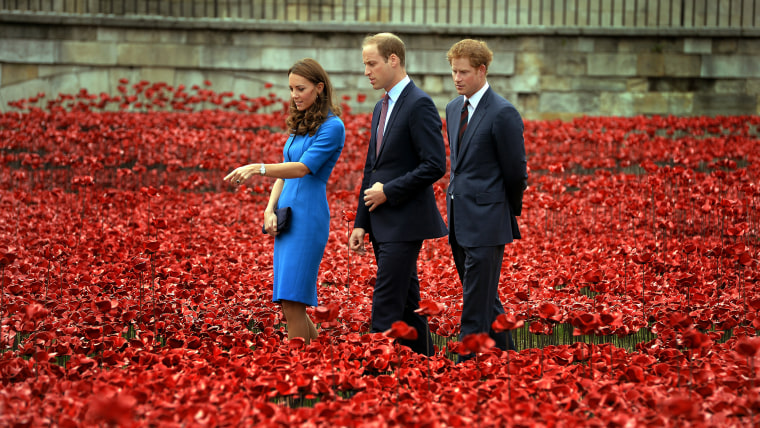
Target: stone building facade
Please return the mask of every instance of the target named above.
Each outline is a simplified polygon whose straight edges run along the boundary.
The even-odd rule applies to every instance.
[[[760,20],[742,21],[738,28],[700,28],[665,30],[660,28],[584,29],[564,27],[455,26],[438,27],[403,24],[310,23],[215,19],[167,19],[163,17],[109,17],[63,13],[29,14],[0,10],[0,111],[9,111],[8,102],[38,94],[76,93],[84,87],[91,93],[115,94],[121,77],[135,83],[142,80],[189,86],[210,80],[213,90],[256,96],[273,92],[286,99],[288,95],[286,72],[295,60],[312,56],[324,65],[335,83],[338,95],[355,111],[369,111],[380,94],[372,90],[363,74],[360,46],[363,36],[380,31],[392,31],[404,38],[408,48],[407,69],[411,77],[434,98],[440,112],[455,94],[445,54],[451,44],[467,36],[486,40],[496,56],[489,70],[489,83],[500,93],[515,103],[527,119],[569,119],[580,116],[687,115],[733,115],[760,114]],[[358,102],[356,94],[367,94],[368,102]]]

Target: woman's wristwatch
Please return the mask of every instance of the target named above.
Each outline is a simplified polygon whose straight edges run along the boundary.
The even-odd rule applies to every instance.
[[[262,163],[260,166],[259,172],[261,176],[264,176],[266,173],[266,169],[264,164]]]

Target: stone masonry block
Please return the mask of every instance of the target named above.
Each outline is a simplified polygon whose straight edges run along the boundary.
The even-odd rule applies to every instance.
[[[542,111],[595,114],[599,109],[599,95],[588,92],[575,92],[571,93],[551,92],[544,92],[539,95],[539,110]]]
[[[647,92],[649,89],[649,80],[645,78],[629,78],[626,83],[626,91],[631,92]]]
[[[193,45],[233,45],[233,33],[222,32],[218,31],[199,30],[197,31],[192,31],[188,33],[182,43]],[[255,35],[260,33],[252,33]]]
[[[61,74],[52,76],[48,79],[49,85],[49,93],[53,94],[57,94],[61,93],[66,94],[75,94],[81,89],[87,87],[81,85],[82,82],[79,77],[79,73],[72,73],[70,74]],[[82,71],[83,73],[87,71]]]
[[[203,45],[199,47],[200,53],[200,64],[201,68],[218,69],[251,70],[257,70],[262,68],[260,50],[251,47],[229,46],[209,46]]]
[[[579,37],[577,41],[577,48],[578,52],[589,53],[594,52],[595,46],[594,39],[589,37]]]
[[[407,71],[411,74],[450,74],[450,67],[444,51],[438,50],[418,50],[416,51],[407,51],[406,65]],[[361,65],[361,54],[359,53],[357,62]],[[490,73],[491,67],[488,68]],[[363,71],[363,65],[361,70]]]
[[[641,53],[637,55],[637,64],[636,71],[638,76],[663,76],[665,67],[664,65],[665,61],[663,54],[659,53]]]
[[[543,54],[531,52],[523,52],[518,55],[516,59],[516,66],[515,73],[523,75],[526,74],[540,74],[545,66],[545,63]]]
[[[129,29],[124,32],[124,40],[129,43],[158,43],[183,44],[187,42],[187,31],[155,30],[135,30]],[[210,41],[206,40],[207,44]]]
[[[144,77],[142,73],[143,69],[132,67],[109,67],[109,74],[108,79],[111,84],[114,91],[116,91],[117,86],[120,85],[119,80],[123,78],[128,80],[127,86],[129,91],[132,92],[132,86],[142,80],[148,80],[151,84],[156,82]]]
[[[262,48],[259,53],[260,57],[260,69],[270,71],[278,70],[282,71],[286,71],[297,61],[303,58],[308,57],[315,58],[317,51],[316,49],[306,48],[295,48],[291,49],[273,48]]]
[[[600,53],[598,54],[589,54],[587,59],[588,63],[588,75],[593,76],[635,76],[637,65],[637,55],[633,54],[614,54]]]
[[[746,95],[726,94],[709,94],[701,93],[694,95],[694,114],[713,116],[716,115],[736,115],[747,114],[746,111],[756,111],[758,107],[758,97],[753,95],[745,94]]]
[[[86,66],[53,64],[51,65],[38,65],[38,76],[41,78],[64,74],[77,73],[85,71],[90,69],[90,67]]]
[[[559,76],[580,76],[585,74],[587,65],[585,55],[580,55],[576,52],[559,52],[545,58],[545,65],[542,74],[555,74]]]
[[[2,23],[0,26],[0,39],[4,40],[9,39],[46,39],[48,36],[48,27],[44,26],[27,25],[21,24]]]
[[[276,47],[288,48],[299,47],[308,47],[312,46],[313,37],[308,33],[302,32],[278,33],[264,32],[238,32],[231,35],[231,44],[239,46]],[[195,32],[191,34],[193,43],[206,43],[201,39],[195,39]],[[360,49],[360,41],[355,45],[359,56],[361,56]]]
[[[489,75],[512,76],[515,72],[516,64],[515,52],[506,52],[502,51],[500,52],[494,52],[494,57],[488,71]],[[447,72],[450,72],[449,62],[445,59],[445,52],[444,54],[444,62]]]
[[[358,73],[363,73],[363,66],[360,52],[356,49],[349,49],[326,48],[322,49],[318,49],[310,56],[319,62],[328,73],[335,73],[348,70]]]
[[[599,114],[607,116],[630,116],[634,115],[633,94],[629,93],[615,93],[605,92],[600,95],[600,99]]]
[[[748,79],[747,82],[747,93],[750,94],[760,95],[760,79]]]
[[[634,114],[657,114],[666,115],[670,114],[677,115],[683,115],[691,113],[693,109],[692,102],[692,95],[687,93],[649,92],[651,93],[640,93],[632,94],[633,100]]]
[[[659,92],[654,92],[652,93],[643,93],[633,94],[633,105],[635,114],[669,114],[668,101],[665,93]]]
[[[118,45],[118,55],[117,64],[123,66],[160,66],[183,67],[198,67],[200,64],[200,47],[196,46],[165,44],[136,44],[129,43]]]
[[[1,72],[0,79],[0,85],[5,86],[38,78],[38,66],[30,64],[1,64],[0,67]]]
[[[76,75],[78,87],[86,89],[89,93],[94,94],[106,93],[111,94],[115,92],[115,86],[111,87],[109,79],[109,73],[107,69],[103,67],[97,67],[99,68],[85,71]]]
[[[747,81],[743,79],[729,79],[723,80],[723,79],[715,82],[714,89],[716,94],[747,94]]]
[[[706,78],[756,78],[760,77],[760,57],[756,56],[744,56],[714,55],[712,56],[705,56],[702,60],[701,73],[701,77]]]
[[[571,89],[575,91],[602,92],[623,92],[627,90],[627,78],[617,78],[601,79],[585,76],[580,76],[573,79]]]
[[[47,36],[50,39],[76,41],[95,41],[97,37],[97,29],[93,26],[51,26]]]
[[[738,49],[738,43],[737,39],[732,38],[726,39],[721,39],[719,38],[714,40],[713,45],[713,54],[736,54]]]
[[[2,40],[2,49],[0,49],[0,62],[50,64],[55,63],[57,58],[57,51],[59,42],[50,40],[9,39],[7,40]]]
[[[44,101],[54,98],[58,94],[51,89],[48,81],[44,79],[35,79],[27,81],[21,82],[12,85],[0,87],[0,111],[9,111],[8,102],[24,99],[37,95],[39,93],[45,93],[47,97],[42,100]]]
[[[712,53],[712,39],[706,38],[686,38],[684,41],[684,53],[689,54],[708,54]]]
[[[702,59],[702,55],[676,54],[669,54],[665,57],[664,66],[664,75],[674,77],[695,77],[699,76],[699,71],[701,67]]]
[[[513,76],[509,79],[510,83],[510,90],[515,92],[522,93],[529,93],[538,92],[540,87],[540,76],[537,72],[532,74],[520,74]]]
[[[541,76],[539,80],[540,84],[541,91],[569,91],[572,86],[572,79],[568,77],[549,75],[544,75],[546,76]]]
[[[126,36],[124,30],[119,29],[115,28],[105,27],[99,27],[97,30],[96,41],[105,42],[121,42],[125,40]]]
[[[737,53],[741,55],[760,55],[760,38],[755,37],[753,38],[746,38],[738,40],[738,48]]]
[[[489,85],[493,90],[507,99],[514,98],[516,99],[517,95],[512,91],[510,78],[495,76],[491,76],[488,80]],[[451,78],[446,78],[444,87],[448,92],[453,98],[459,95],[457,94]]]
[[[444,89],[444,79],[442,76],[428,75],[421,79],[421,87],[426,93],[431,94],[437,94],[441,93]],[[450,83],[450,79],[446,79],[446,83]]]
[[[538,52],[543,51],[544,45],[544,38],[538,37],[519,37],[517,45],[517,50],[520,52]]]
[[[115,43],[107,42],[89,42],[67,41],[62,41],[60,44],[58,63],[97,65],[115,65],[117,60],[117,48]]]
[[[139,72],[139,80],[145,80],[152,83],[158,83],[162,82],[171,85],[175,85],[175,78],[176,72],[174,68],[142,67]]]

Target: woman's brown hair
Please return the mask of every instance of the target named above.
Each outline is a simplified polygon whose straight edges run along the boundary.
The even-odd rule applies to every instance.
[[[298,135],[308,135],[313,136],[316,132],[317,128],[326,120],[331,110],[334,115],[339,116],[341,112],[339,106],[334,104],[333,99],[333,87],[326,72],[323,68],[316,60],[309,58],[305,58],[296,62],[288,71],[288,76],[295,74],[304,78],[316,85],[320,83],[324,83],[324,88],[322,92],[318,94],[313,104],[307,109],[303,111],[299,111],[296,107],[295,103],[291,98],[289,114],[290,114],[286,122],[289,132]]]

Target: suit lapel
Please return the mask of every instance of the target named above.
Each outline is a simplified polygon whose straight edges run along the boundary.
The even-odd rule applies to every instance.
[[[457,152],[457,160],[462,158],[468,148],[471,137],[487,113],[490,96],[491,88],[488,88],[479,102],[472,116],[469,120],[461,141]],[[461,111],[462,104],[459,104],[459,111]],[[457,132],[456,136],[459,131],[457,123]]]

